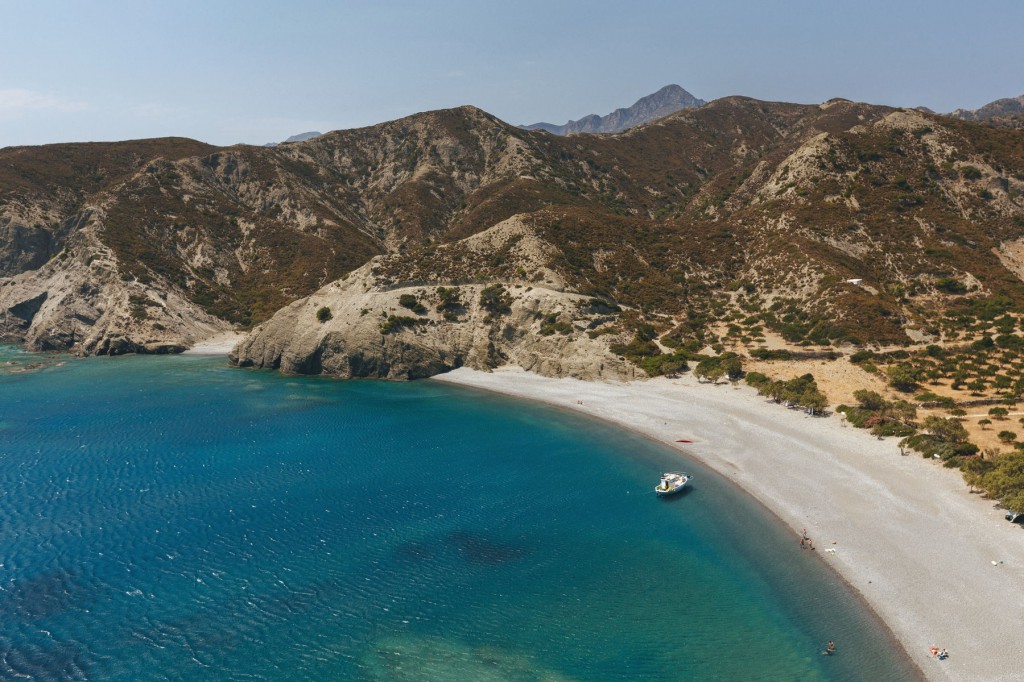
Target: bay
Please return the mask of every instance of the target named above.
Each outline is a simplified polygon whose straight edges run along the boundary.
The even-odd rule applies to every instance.
[[[902,680],[916,677],[880,623],[821,562],[750,498],[696,462],[681,461],[677,452],[605,424],[546,407],[437,383],[344,382],[228,368],[222,358],[180,357],[64,358],[0,347],[0,652],[0,678],[31,674],[34,679],[147,680]],[[690,490],[675,499],[658,499],[651,492],[661,470],[684,469],[696,475]],[[833,657],[820,653],[830,638],[840,647]]]

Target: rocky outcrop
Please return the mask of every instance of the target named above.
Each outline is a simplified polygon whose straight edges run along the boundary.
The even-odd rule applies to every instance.
[[[495,316],[479,305],[484,284],[458,286],[465,307],[457,319],[448,320],[435,310],[440,300],[433,285],[380,291],[368,276],[368,265],[343,282],[335,283],[287,307],[252,332],[230,355],[233,363],[243,367],[263,367],[301,374],[326,374],[344,378],[367,377],[394,379],[424,378],[463,366],[484,370],[511,363],[547,376],[566,376],[584,379],[633,377],[632,372],[621,359],[611,354],[604,343],[586,337],[587,318],[579,313],[590,303],[588,297],[514,284],[503,288],[509,297],[509,312]],[[543,320],[553,315],[573,321],[571,332],[542,335]],[[404,309],[399,302],[406,295],[435,307],[417,316]],[[320,323],[317,312],[329,309],[332,318]]]
[[[632,367],[608,350],[607,340],[592,339],[586,332],[604,321],[590,297],[522,282],[488,283],[454,283],[437,279],[395,285],[386,278],[384,259],[378,258],[355,272],[286,307],[256,329],[231,352],[231,361],[239,366],[272,368],[291,373],[396,379],[420,379],[463,366],[484,370],[511,363],[547,376],[565,376],[585,379],[634,377]],[[520,219],[512,218],[479,235],[441,249],[453,253],[500,250],[511,245],[509,256],[520,267],[540,267],[546,248]]]
[[[122,278],[116,261],[96,237],[96,224],[74,233],[60,254],[40,267],[9,278],[0,278],[0,342],[23,343],[36,350],[73,350],[81,354],[116,355],[127,353],[167,353],[180,352],[197,341],[231,328],[230,324],[212,316],[173,290],[146,286],[131,278]]]

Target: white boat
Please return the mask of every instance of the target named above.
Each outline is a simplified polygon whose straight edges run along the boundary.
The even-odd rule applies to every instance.
[[[655,491],[658,496],[665,496],[675,494],[682,490],[687,483],[691,480],[692,476],[686,473],[678,472],[667,472],[662,474],[659,484],[655,487]]]

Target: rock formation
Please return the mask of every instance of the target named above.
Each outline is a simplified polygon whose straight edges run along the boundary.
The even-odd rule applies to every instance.
[[[380,256],[353,273],[284,308],[255,330],[231,353],[232,362],[241,366],[267,367],[293,373],[398,379],[422,378],[463,366],[486,370],[509,362],[547,376],[568,376],[584,379],[633,377],[635,371],[621,358],[611,353],[606,342],[595,340],[585,333],[608,319],[600,313],[604,306],[589,297],[562,290],[555,274],[544,270],[544,262],[554,248],[538,239],[529,226],[516,216],[478,235],[439,248],[436,256],[440,262],[467,252],[484,255],[503,250],[518,269],[540,272],[546,287],[525,282],[452,283],[434,273],[415,282],[393,282],[386,274],[395,259]]]

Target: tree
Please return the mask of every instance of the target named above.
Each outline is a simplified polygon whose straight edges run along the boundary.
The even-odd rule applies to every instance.
[[[497,317],[511,313],[511,306],[512,300],[502,285],[498,284],[493,284],[481,290],[480,301],[480,306],[490,313],[489,318]]]
[[[693,370],[693,374],[700,382],[708,381],[714,384],[727,373],[717,357],[703,358]]]
[[[873,411],[880,411],[884,410],[888,403],[881,395],[873,391],[861,389],[854,392],[853,396],[858,401],[859,405],[862,409]]]
[[[736,381],[743,376],[742,361],[740,357],[734,353],[727,353],[720,357],[722,368],[726,377],[731,381]]]
[[[806,392],[802,397],[800,403],[813,415],[824,411],[828,405],[828,398],[822,393],[816,389]]]
[[[904,400],[898,400],[890,405],[890,410],[892,417],[899,420],[904,423],[908,423],[915,419],[917,415],[917,410],[916,406]]]
[[[1011,443],[1016,440],[1017,436],[1015,432],[1007,430],[999,432],[997,436],[1000,441],[1007,444]]]
[[[978,425],[980,426],[982,430],[985,430],[987,426],[989,426],[992,422],[991,420],[983,418],[978,421]]]
[[[995,454],[995,450],[985,452],[993,456],[987,459],[982,457],[971,458],[964,463],[962,469],[962,473],[966,483],[970,486],[971,490],[975,488],[981,488],[984,477],[990,471],[995,468],[995,464],[991,460]]]
[[[918,369],[907,363],[899,363],[888,368],[886,373],[889,378],[889,382],[892,387],[902,392],[911,392],[918,388],[919,382],[921,379],[921,370]]]
[[[316,313],[316,318],[320,323],[324,323],[332,319],[332,313],[329,307],[325,306],[318,309]]]
[[[1003,407],[993,407],[988,410],[988,414],[993,417],[1000,420],[1004,420],[1008,416],[1008,412],[1007,408]]]
[[[945,442],[952,443],[961,443],[966,442],[968,438],[968,434],[964,426],[959,420],[942,418],[938,416],[933,415],[925,418],[921,427],[935,437]]]
[[[988,497],[999,499],[1004,506],[1014,512],[1024,512],[1024,451],[1016,451],[995,458],[991,463],[991,468],[983,465],[971,465],[977,467],[980,473],[972,473],[972,477],[969,482],[985,491]]]
[[[439,300],[436,310],[441,313],[446,320],[451,321],[456,321],[460,312],[464,311],[464,306],[460,295],[460,291],[458,287],[447,288],[442,286],[436,289]]]

